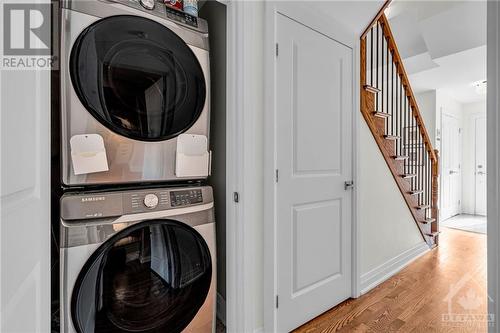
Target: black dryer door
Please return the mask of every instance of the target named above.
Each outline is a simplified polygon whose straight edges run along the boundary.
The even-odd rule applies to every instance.
[[[195,122],[202,112],[206,97],[206,86],[203,71],[194,53],[182,39],[165,26],[154,21],[140,17],[124,15],[105,18],[96,22],[84,30],[77,39],[72,49],[70,60],[70,69],[73,86],[80,100],[87,110],[101,123],[114,132],[129,138],[144,141],[158,141],[170,139],[188,130]]]
[[[78,333],[116,332],[181,332],[192,320],[205,301],[210,288],[212,272],[210,250],[201,235],[191,227],[173,220],[154,220],[143,222],[123,230],[101,245],[85,264],[77,279],[72,296],[72,321]]]

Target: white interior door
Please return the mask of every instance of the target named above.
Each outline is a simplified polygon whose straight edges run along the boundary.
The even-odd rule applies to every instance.
[[[486,149],[486,116],[482,116],[475,119],[475,214],[480,215],[486,215],[487,178]]]
[[[442,200],[441,215],[442,219],[446,219],[460,213],[461,199],[461,134],[458,119],[446,114],[442,114],[442,148],[441,155],[442,167],[441,171],[442,183]]]
[[[344,189],[344,182],[351,180],[352,174],[352,49],[307,26],[280,14],[277,19],[277,42],[279,46],[276,77],[277,166],[279,170],[279,180],[277,186],[277,237],[277,287],[279,302],[277,313],[278,332],[288,332],[341,302],[350,296],[351,286],[351,219],[352,191]]]

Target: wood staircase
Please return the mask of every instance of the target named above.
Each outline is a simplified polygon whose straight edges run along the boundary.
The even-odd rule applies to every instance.
[[[433,148],[399,53],[388,21],[383,11],[388,3],[384,7],[363,34],[360,41],[361,61],[361,104],[361,111],[394,178],[424,239],[431,248],[438,245],[439,236],[438,203],[438,173],[439,167],[438,152]]]

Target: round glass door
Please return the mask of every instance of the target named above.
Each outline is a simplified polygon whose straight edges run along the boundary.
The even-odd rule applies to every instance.
[[[72,313],[73,323],[78,333],[119,332],[181,332],[192,320],[205,301],[210,288],[212,272],[210,252],[202,236],[192,228],[176,221],[168,220],[154,220],[140,223],[121,231],[101,246],[89,259],[78,276],[72,295]]]
[[[195,122],[202,112],[206,97],[206,87],[203,71],[195,55],[183,40],[168,28],[154,21],[140,17],[124,15],[101,19],[84,30],[76,40],[70,58],[70,69],[73,86],[81,102],[98,121],[114,132],[129,138],[144,141],[158,141],[170,139],[188,130]]]

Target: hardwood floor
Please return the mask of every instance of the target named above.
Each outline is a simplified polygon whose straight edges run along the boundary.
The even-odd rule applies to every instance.
[[[299,328],[295,332],[425,332],[487,332],[486,245],[486,235],[458,230],[442,228],[439,247],[424,255],[394,276],[358,299],[350,299],[312,320]],[[449,313],[458,315],[449,320]],[[449,303],[446,298],[449,293],[452,297]]]

